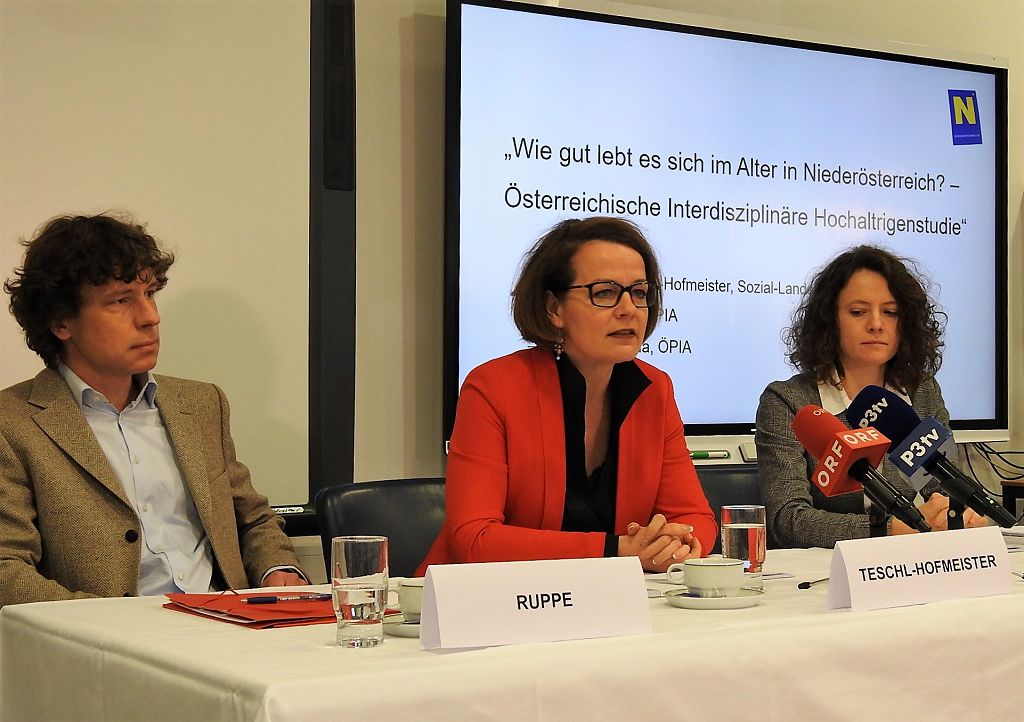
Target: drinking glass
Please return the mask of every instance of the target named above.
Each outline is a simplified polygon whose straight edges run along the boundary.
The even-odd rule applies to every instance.
[[[725,557],[739,559],[744,561],[746,576],[745,587],[763,590],[762,568],[766,551],[766,519],[764,505],[728,505],[721,507],[722,539],[722,552]]]
[[[383,536],[340,536],[332,538],[331,569],[332,599],[337,619],[337,645],[344,647],[372,647],[380,645],[383,639],[383,622],[388,590],[388,538]]]

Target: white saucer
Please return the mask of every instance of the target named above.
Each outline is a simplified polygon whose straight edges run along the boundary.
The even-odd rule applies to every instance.
[[[385,634],[398,637],[413,638],[418,638],[420,633],[420,627],[419,623],[405,622],[400,614],[395,617],[392,617],[385,621],[383,626]]]
[[[664,595],[671,605],[682,608],[703,610],[708,609],[738,609],[756,606],[764,595],[763,591],[752,589],[741,589],[738,595],[727,597],[700,597],[688,596],[689,592],[684,587],[666,591]]]

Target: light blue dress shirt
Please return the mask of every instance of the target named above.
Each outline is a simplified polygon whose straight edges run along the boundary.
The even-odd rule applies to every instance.
[[[69,386],[100,446],[140,521],[141,564],[139,578],[139,594],[145,596],[174,592],[203,593],[213,591],[211,583],[213,571],[212,549],[178,464],[171,441],[154,401],[157,385],[152,373],[136,376],[136,383],[142,386],[137,396],[120,412],[100,393],[91,388],[64,364],[59,364],[59,371]]]

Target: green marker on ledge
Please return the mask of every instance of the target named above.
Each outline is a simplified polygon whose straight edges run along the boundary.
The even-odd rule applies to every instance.
[[[731,459],[731,453],[727,450],[698,450],[696,451],[690,451],[690,458],[693,460],[713,460]]]

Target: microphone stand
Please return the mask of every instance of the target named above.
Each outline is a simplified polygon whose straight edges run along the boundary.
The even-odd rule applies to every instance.
[[[950,530],[959,530],[964,529],[964,525],[963,516],[967,505],[955,501],[951,496],[949,506],[947,512],[947,528]]]

